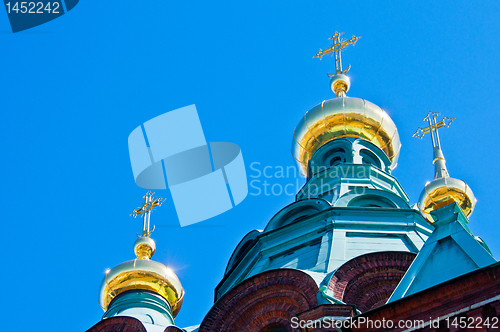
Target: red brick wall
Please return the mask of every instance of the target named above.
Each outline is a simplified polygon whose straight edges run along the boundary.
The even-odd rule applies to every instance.
[[[99,322],[86,332],[146,332],[146,330],[141,322],[135,318],[123,316],[118,316],[106,319]]]
[[[406,252],[376,252],[357,257],[347,262],[338,269],[331,278],[328,286],[334,293],[335,298],[340,300],[348,304],[355,304],[359,310],[363,312],[378,307],[386,302],[409,267],[417,254]]]
[[[306,310],[317,306],[317,296],[318,288],[314,280],[308,275],[302,271],[289,269],[278,269],[264,272],[248,279],[231,290],[216,302],[201,324],[200,332],[218,331],[251,332],[265,331],[270,326],[280,326],[288,331],[292,331],[290,324],[291,318]]]

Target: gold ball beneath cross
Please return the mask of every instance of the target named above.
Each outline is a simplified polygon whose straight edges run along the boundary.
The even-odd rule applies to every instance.
[[[349,77],[343,74],[336,74],[331,77],[331,79],[330,83],[332,91],[336,94],[337,97],[341,97],[346,95],[345,94],[349,91],[350,85],[350,81]]]
[[[155,241],[148,237],[140,237],[135,241],[134,246],[134,251],[136,255],[137,259],[143,259],[148,260],[154,255],[156,248]]]

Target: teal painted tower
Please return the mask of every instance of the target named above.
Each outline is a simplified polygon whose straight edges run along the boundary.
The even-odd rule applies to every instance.
[[[397,128],[384,110],[366,100],[347,97],[342,97],[320,103],[306,114],[295,130],[293,146],[294,155],[298,161],[301,155],[312,154],[306,166],[299,161],[299,165],[307,175],[307,181],[296,197],[296,201],[278,212],[263,231],[253,230],[242,240],[234,252],[227,267],[224,278],[216,289],[216,300],[244,280],[263,272],[276,269],[294,269],[302,271],[314,279],[320,290],[319,302],[327,303],[344,303],[351,294],[335,292],[336,278],[335,272],[351,260],[364,256],[368,260],[374,260],[386,270],[394,272],[394,278],[384,281],[385,293],[394,289],[411,262],[435,228],[427,222],[418,209],[410,207],[408,197],[397,180],[390,174],[395,165],[400,146]],[[358,304],[364,310],[372,308]],[[373,287],[380,286],[380,280]],[[363,299],[368,303],[371,299]]]
[[[477,200],[465,181],[449,177],[437,130],[449,125],[453,119],[449,118],[436,122],[437,113],[430,113],[425,119],[430,125],[417,131],[416,137],[431,133],[433,148],[434,180],[425,185],[417,204],[411,205],[408,196],[398,181],[391,173],[396,166],[401,147],[398,129],[388,114],[380,107],[366,100],[346,96],[351,84],[340,61],[340,49],[356,42],[359,36],[340,42],[340,32],[332,36],[334,46],[315,55],[335,54],[337,72],[331,76],[330,85],[337,98],[321,102],[304,114],[293,132],[292,154],[306,182],[297,194],[294,202],[277,212],[264,229],[250,231],[239,243],[228,262],[223,278],[215,290],[215,302],[200,325],[184,329],[175,327],[174,318],[182,303],[184,291],[174,273],[160,263],[150,261],[156,246],[149,236],[149,213],[155,205],[150,195],[145,204],[133,212],[144,215],[143,233],[133,246],[137,259],[119,265],[107,273],[101,286],[100,301],[105,313],[102,321],[95,325],[89,332],[122,331],[145,332],[209,332],[224,331],[247,332],[324,331],[323,327],[293,326],[298,321],[323,322],[327,319],[343,322],[355,322],[365,318],[373,320],[387,319],[392,322],[425,319],[427,325],[420,328],[427,330],[431,323],[429,318],[440,320],[452,317],[491,319],[500,317],[500,267],[483,241],[472,234],[467,222]],[[393,329],[361,327],[356,329],[336,327],[338,331],[380,331]],[[453,331],[440,325],[428,331]]]
[[[410,205],[409,198],[398,181],[391,173],[396,166],[401,147],[398,130],[389,115],[378,106],[366,100],[346,96],[351,83],[342,67],[340,56],[341,49],[358,41],[358,36],[341,42],[338,33],[334,33],[334,46],[317,54],[319,58],[328,53],[335,54],[337,72],[331,78],[330,85],[337,98],[324,101],[305,113],[293,132],[292,154],[306,182],[296,195],[296,201],[277,212],[263,230],[253,230],[243,238],[231,256],[223,278],[215,290],[215,303],[199,327],[199,331],[289,331],[294,319],[317,321],[325,318],[352,319],[380,310],[430,288],[484,267],[495,266],[495,260],[482,240],[473,236],[466,223],[475,203],[474,195],[464,181],[449,177],[437,132],[438,127],[449,126],[449,118],[440,122],[428,117],[429,127],[421,129],[422,134],[432,133],[435,173],[435,180],[426,185],[416,205]],[[430,304],[425,310],[433,310]]]
[[[331,86],[337,97],[320,103],[305,114],[293,132],[292,153],[300,171],[308,180],[296,196],[296,201],[278,212],[269,222],[263,231],[255,230],[247,234],[237,247],[229,262],[223,279],[216,289],[216,301],[243,281],[258,275],[278,269],[291,269],[300,271],[314,280],[318,290],[317,297],[318,303],[340,304],[347,303],[356,305],[357,312],[365,311],[385,303],[434,229],[417,208],[409,205],[409,198],[398,181],[391,173],[396,166],[401,145],[397,128],[388,114],[378,106],[366,100],[345,96],[351,83],[343,70],[331,76]],[[366,264],[366,269],[351,270],[348,276],[344,271],[352,264],[360,266]],[[371,278],[363,279],[368,270],[372,273]]]

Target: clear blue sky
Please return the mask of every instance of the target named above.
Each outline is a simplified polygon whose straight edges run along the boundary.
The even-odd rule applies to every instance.
[[[229,141],[240,145],[249,176],[256,174],[249,167],[254,162],[274,167],[295,165],[290,153],[293,129],[305,112],[323,100],[333,98],[326,73],[334,68],[333,58],[311,59],[318,49],[330,46],[327,39],[336,30],[363,37],[355,47],[350,47],[343,53],[344,64],[352,64],[350,96],[364,98],[386,109],[398,127],[403,146],[397,169],[393,172],[415,204],[425,182],[433,178],[430,137],[421,141],[411,136],[430,109],[458,119],[440,135],[451,176],[466,180],[479,200],[469,224],[474,233],[485,239],[498,259],[500,255],[498,212],[500,153],[498,135],[500,92],[499,73],[500,3],[493,1],[302,1],[220,1],[215,4],[204,1],[82,1],[71,12],[54,21],[22,33],[11,34],[6,12],[0,9],[0,73],[3,127],[1,134],[3,223],[2,308],[4,330],[85,331],[101,319],[102,311],[97,303],[97,291],[105,270],[134,257],[132,246],[142,224],[128,216],[145,191],[134,184],[127,148],[127,136],[136,126],[162,113],[195,103],[208,141]],[[250,229],[262,229],[275,213],[294,200],[294,196],[248,196],[239,206],[220,216],[190,227],[180,228],[168,191],[156,192],[169,199],[151,218],[157,229],[152,236],[158,244],[155,259],[174,268],[186,290],[184,305],[176,321],[179,327],[199,324],[213,302],[214,290],[237,243]],[[297,178],[268,179],[270,184],[296,183]],[[199,198],[193,192],[193,209]]]

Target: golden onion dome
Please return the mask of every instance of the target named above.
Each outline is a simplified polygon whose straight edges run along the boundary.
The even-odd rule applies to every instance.
[[[436,221],[429,213],[433,211],[455,202],[460,207],[467,218],[472,214],[476,203],[476,199],[471,189],[463,180],[447,177],[441,177],[426,184],[420,196],[418,203],[418,207],[422,212],[428,221],[432,223]]]
[[[307,174],[307,165],[314,152],[326,143],[338,138],[347,137],[353,137],[369,141],[383,151],[391,161],[391,170],[396,167],[398,157],[401,145],[397,128],[393,121],[385,111],[376,105],[363,99],[347,97],[342,97],[324,101],[308,111],[294,130],[294,139],[292,143],[292,154],[298,163],[299,169],[303,175]],[[332,80],[332,89],[337,92],[338,87],[334,86],[339,79]]]
[[[177,315],[182,305],[184,294],[184,290],[178,278],[174,272],[163,264],[150,260],[155,251],[155,243],[150,237],[141,237],[134,243],[134,251],[137,257],[136,259],[122,263],[107,272],[101,284],[99,294],[99,302],[105,312],[114,298],[123,293],[132,290],[141,290],[150,291],[163,297],[169,304],[174,317]]]

